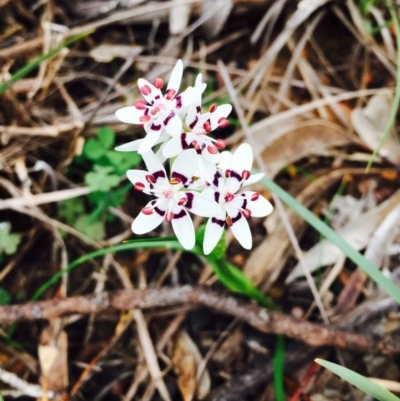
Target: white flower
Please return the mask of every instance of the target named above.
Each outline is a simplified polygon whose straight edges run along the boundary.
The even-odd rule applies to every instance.
[[[186,132],[182,132],[177,135],[176,134],[163,145],[163,155],[167,158],[175,157],[191,145],[196,149],[197,159],[197,164],[201,177],[210,182],[213,178],[216,172],[216,166],[220,159],[220,155],[218,149],[223,149],[226,143],[221,139],[214,139],[207,135],[218,127],[225,127],[228,123],[227,117],[232,110],[232,106],[228,104],[218,106],[214,104],[210,106],[209,112],[201,114],[201,110],[202,80],[202,76],[200,73],[196,79],[195,87],[196,91],[195,99],[189,108],[185,121],[186,125]]]
[[[248,185],[262,178],[263,174],[250,175],[250,171],[253,161],[253,154],[250,145],[246,144],[242,144],[237,149],[233,155],[225,151],[218,168],[221,168],[223,173],[217,172],[211,186],[203,191],[203,194],[209,198],[214,200],[222,206],[222,210],[209,219],[206,226],[203,248],[204,254],[209,254],[215,247],[221,237],[226,223],[231,228],[234,235],[240,244],[247,249],[251,249],[252,245],[252,235],[247,220],[250,216],[259,217],[264,217],[271,213],[273,209],[271,203],[258,193],[251,191],[247,191],[237,194],[235,193],[244,185]]]
[[[181,60],[178,60],[173,70],[164,96],[162,93],[163,81],[161,78],[155,78],[154,85],[144,79],[138,79],[138,86],[144,98],[136,101],[134,106],[130,106],[119,109],[116,113],[116,117],[122,122],[132,124],[142,124],[147,134],[145,138],[115,148],[120,151],[128,151],[137,150],[140,155],[150,150],[155,145],[164,141],[171,135],[179,134],[182,130],[182,121],[180,116],[183,115],[192,102],[195,92],[193,87],[189,87],[181,94],[177,95],[181,83],[183,71],[183,65]]]
[[[184,189],[184,185],[190,180],[196,168],[193,162],[196,150],[192,149],[184,152],[177,157],[171,168],[171,180],[168,180],[165,169],[152,151],[145,152],[142,156],[148,171],[136,170],[128,170],[127,175],[135,189],[157,197],[157,199],[150,201],[142,210],[132,224],[132,231],[136,234],[144,234],[156,228],[165,220],[172,223],[173,229],[179,241],[185,249],[192,249],[195,243],[195,234],[193,224],[188,211],[203,217],[209,217],[219,213],[221,207],[215,201],[211,200],[196,192]]]

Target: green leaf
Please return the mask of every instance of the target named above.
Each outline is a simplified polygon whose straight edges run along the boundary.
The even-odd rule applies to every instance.
[[[99,219],[95,220],[91,219],[91,216],[85,215],[81,215],[76,221],[74,225],[75,229],[95,241],[99,241],[105,238],[105,231],[104,222]]]
[[[19,234],[10,233],[11,229],[11,224],[8,222],[0,222],[0,254],[4,253],[8,255],[11,255],[15,253],[21,240],[21,238]]]
[[[198,228],[196,232],[196,244],[198,248],[197,253],[203,255],[208,259],[213,259],[217,260],[225,257],[226,249],[226,242],[225,237],[226,231],[224,230],[222,235],[216,246],[212,252],[208,255],[204,255],[203,251],[202,252],[205,232],[206,224],[201,224]]]
[[[276,310],[278,309],[273,301],[262,293],[242,271],[224,259],[212,260],[214,259],[208,259],[210,266],[221,282],[229,289],[234,292],[246,295],[256,300],[261,304],[269,309]]]
[[[275,350],[274,358],[273,363],[273,371],[274,383],[275,397],[277,401],[285,401],[284,382],[284,365],[285,343],[285,337],[282,335],[277,335],[277,342]]]
[[[116,173],[121,176],[125,174],[127,170],[137,166],[141,163],[141,159],[140,155],[136,152],[121,152],[113,150],[109,150],[105,155],[109,165],[112,165],[114,168]]]
[[[95,165],[93,170],[85,175],[85,182],[92,190],[97,191],[101,191],[106,192],[119,185],[120,180],[119,176],[113,174],[113,167],[107,167],[103,166]]]
[[[99,140],[99,141],[105,149],[110,149],[113,145],[115,141],[115,132],[109,127],[101,127],[97,132],[97,136]]]
[[[78,198],[72,198],[61,202],[59,213],[59,216],[65,220],[69,225],[73,225],[78,217],[85,213],[85,208],[83,199],[76,197]]]
[[[0,305],[7,305],[9,304],[11,300],[11,296],[10,295],[6,289],[2,287],[0,287]]]
[[[97,139],[93,138],[86,140],[83,151],[83,155],[88,159],[94,162],[98,160],[106,154],[107,150]]]
[[[314,361],[327,369],[331,371],[340,377],[366,393],[371,396],[380,401],[400,401],[400,399],[386,389],[380,386],[371,380],[349,369],[331,362],[326,361],[321,359],[317,359]]]

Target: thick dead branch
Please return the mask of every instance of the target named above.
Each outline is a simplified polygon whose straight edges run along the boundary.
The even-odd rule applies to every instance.
[[[400,346],[393,341],[384,339],[375,340],[364,335],[295,319],[281,313],[269,311],[252,303],[244,303],[231,296],[222,295],[203,287],[181,286],[183,287],[139,290],[125,290],[114,293],[104,293],[100,296],[88,296],[74,297],[58,300],[50,300],[18,305],[0,307],[0,324],[10,324],[24,320],[52,319],[62,316],[73,314],[87,314],[113,310],[146,309],[167,307],[187,303],[204,306],[238,318],[256,328],[267,333],[281,334],[313,346],[329,346],[361,352],[370,352],[390,355],[400,352]]]

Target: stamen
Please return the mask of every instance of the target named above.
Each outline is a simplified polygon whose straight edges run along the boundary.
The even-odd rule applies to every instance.
[[[147,115],[144,115],[139,118],[140,122],[145,123],[151,120],[151,116]]]
[[[249,218],[251,215],[251,211],[248,209],[244,209],[242,212],[242,213],[245,218]]]
[[[185,205],[187,203],[188,199],[186,197],[182,197],[178,202],[178,205],[181,206]]]
[[[215,143],[215,146],[219,149],[224,149],[226,145],[225,141],[222,139],[217,139]]]
[[[147,177],[145,177],[148,182],[152,184],[156,183],[156,178],[153,176],[155,175],[149,174],[147,175],[145,176]]]
[[[139,182],[138,182],[134,184],[134,189],[141,192],[144,190],[145,186],[143,183]]]
[[[144,110],[146,109],[146,105],[147,105],[146,101],[142,99],[139,99],[135,101],[135,107],[139,110]]]
[[[228,202],[232,201],[235,197],[235,195],[228,193],[227,193],[224,198],[226,202]]]
[[[249,172],[251,171],[245,170],[242,172],[242,176],[243,180],[247,180],[250,176],[251,173]]]
[[[145,96],[149,95],[151,92],[152,91],[150,86],[146,84],[141,88],[140,89],[142,94]]]
[[[229,216],[226,217],[226,222],[228,226],[232,226],[233,225],[232,218]]]
[[[231,176],[231,170],[229,169],[228,168],[225,172],[225,177],[228,178]]]
[[[214,104],[211,104],[209,108],[209,112],[211,113],[215,112],[216,108],[217,110],[218,105],[216,103],[212,103]]]
[[[154,86],[159,89],[161,89],[164,85],[164,83],[162,79],[158,77],[157,76],[154,80]]]
[[[175,97],[176,91],[174,89],[170,89],[166,91],[165,96],[166,99],[169,100],[173,99],[174,95]]]
[[[168,222],[172,221],[173,217],[174,219],[174,214],[171,212],[170,212],[166,214],[165,220]]]
[[[218,152],[218,150],[216,149],[217,148],[211,145],[210,145],[206,147],[208,148],[207,149],[210,154],[217,154]]]
[[[179,178],[175,177],[170,180],[170,184],[175,185],[180,184],[182,182]]]
[[[146,215],[152,215],[153,213],[153,209],[147,207],[143,207],[145,208],[142,208],[142,213]]]
[[[228,126],[229,124],[229,122],[227,118],[223,117],[218,120],[218,124],[220,128],[224,128]]]
[[[259,199],[258,198],[260,197],[260,194],[258,193],[254,193],[251,197],[251,201],[255,201]]]
[[[203,125],[204,130],[208,133],[211,132],[212,128],[211,130],[211,125],[209,121],[206,121]]]

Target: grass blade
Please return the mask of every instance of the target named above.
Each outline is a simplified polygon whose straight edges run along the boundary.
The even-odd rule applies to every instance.
[[[278,185],[268,178],[264,177],[261,182],[267,188],[274,193],[285,203],[297,213],[309,224],[322,235],[334,244],[351,260],[358,266],[374,281],[395,300],[400,304],[400,288],[382,273],[381,271],[350,245],[340,236],[326,224],[322,221],[309,210]]]
[[[380,386],[369,379],[349,369],[331,362],[326,361],[321,359],[316,359],[315,362],[326,368],[353,385],[366,393],[371,396],[380,401],[400,401],[400,399],[386,389]]]
[[[284,384],[284,365],[285,343],[285,338],[282,334],[277,337],[277,342],[275,350],[274,358],[273,363],[273,375],[274,381],[275,399],[278,401],[285,401]]]

